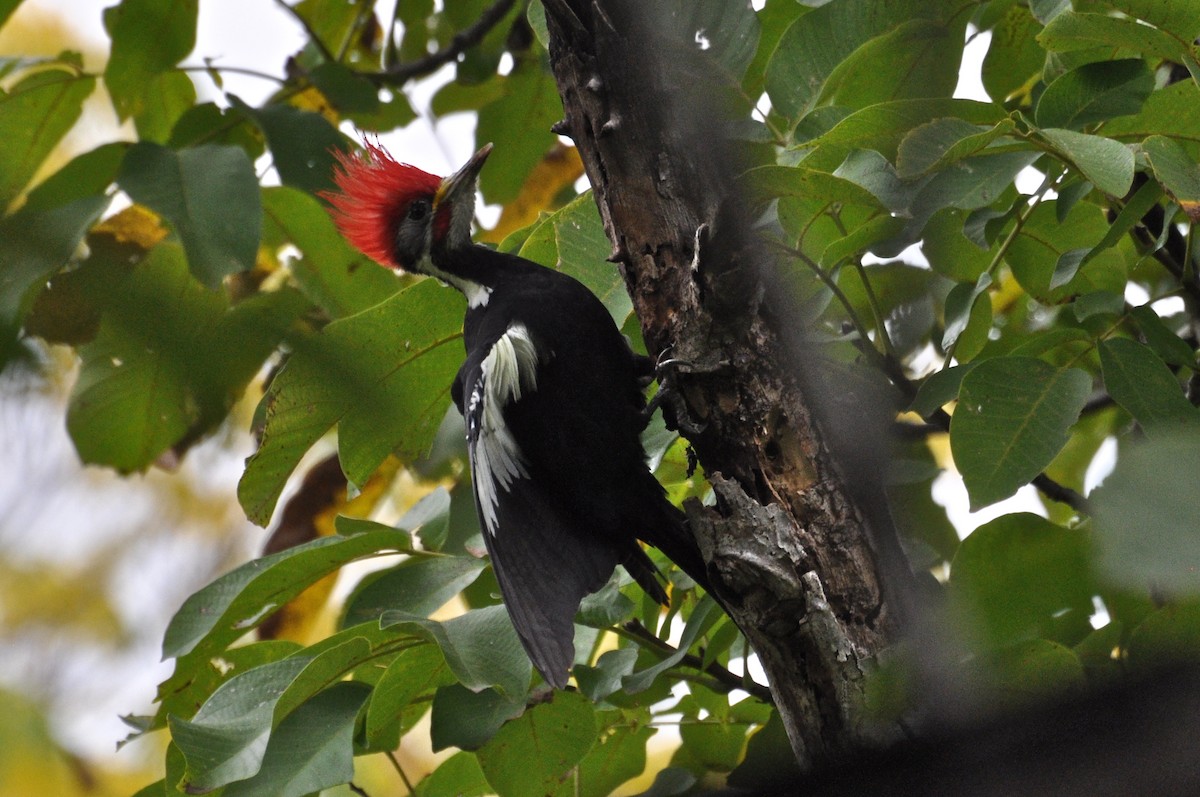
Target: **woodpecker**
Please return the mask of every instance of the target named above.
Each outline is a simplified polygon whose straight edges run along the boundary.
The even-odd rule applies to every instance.
[[[648,468],[641,440],[646,404],[643,390],[654,370],[650,359],[634,353],[600,300],[576,279],[531,261],[474,244],[470,238],[478,176],[493,146],[485,145],[459,171],[444,179],[393,159],[384,148],[367,141],[364,153],[338,153],[334,179],[339,191],[325,194],[338,229],[351,244],[384,267],[432,276],[462,292],[467,302],[464,329],[466,357],[452,384],[452,398],[464,417],[476,511],[502,596],[526,652],[547,683],[562,689],[575,658],[573,621],[582,599],[605,584],[620,563],[653,600],[667,602],[658,571],[637,540],[656,546],[699,583],[706,586],[704,562],[678,511]]]

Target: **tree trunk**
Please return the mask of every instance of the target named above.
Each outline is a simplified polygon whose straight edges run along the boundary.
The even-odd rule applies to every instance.
[[[869,743],[894,738],[896,729],[868,721],[863,712],[864,673],[870,659],[896,638],[899,611],[885,595],[880,563],[865,516],[875,525],[887,524],[886,513],[865,506],[832,457],[816,421],[818,395],[798,370],[804,359],[788,326],[787,302],[748,230],[741,201],[732,188],[738,152],[718,135],[724,123],[712,67],[686,32],[670,34],[671,18],[645,16],[657,4],[636,0],[545,0],[551,61],[565,109],[559,131],[573,138],[582,156],[607,231],[639,317],[648,351],[669,357],[679,419],[710,480],[717,496],[715,507],[686,507],[720,596],[758,654],[799,762],[806,767]]]

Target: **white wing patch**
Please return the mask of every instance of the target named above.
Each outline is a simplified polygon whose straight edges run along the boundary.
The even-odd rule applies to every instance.
[[[494,535],[497,530],[496,510],[499,502],[498,489],[508,490],[515,479],[528,477],[524,457],[504,420],[503,411],[506,406],[519,400],[523,394],[535,390],[538,353],[526,327],[514,321],[492,347],[482,362],[480,376],[472,389],[467,408],[468,436],[475,443],[471,446],[473,479],[480,509],[487,531]]]

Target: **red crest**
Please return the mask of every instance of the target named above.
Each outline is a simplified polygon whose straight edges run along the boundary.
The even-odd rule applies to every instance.
[[[395,238],[398,225],[413,200],[421,196],[432,199],[443,179],[410,165],[397,162],[383,147],[367,141],[365,153],[334,152],[338,165],[333,176],[339,192],[322,192],[321,196],[331,204],[331,216],[342,235],[355,247],[372,259],[391,268],[400,268],[405,265],[395,261]]]

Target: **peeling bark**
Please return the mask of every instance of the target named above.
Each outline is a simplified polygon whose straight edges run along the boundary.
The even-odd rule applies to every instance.
[[[648,350],[678,362],[671,371],[680,409],[697,431],[686,434],[717,493],[716,507],[688,506],[688,513],[721,597],[759,655],[798,759],[804,767],[895,736],[896,729],[866,723],[862,710],[863,675],[870,659],[896,638],[898,612],[883,590],[880,563],[864,515],[875,518],[840,473],[817,423],[814,389],[796,372],[803,360],[788,324],[787,301],[773,284],[769,265],[750,238],[733,185],[738,153],[719,136],[722,117],[710,69],[693,43],[668,37],[669,19],[647,20],[648,4],[634,0],[545,0],[552,62],[566,116],[558,131],[573,138],[581,153],[608,234],[641,323]]]

